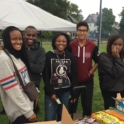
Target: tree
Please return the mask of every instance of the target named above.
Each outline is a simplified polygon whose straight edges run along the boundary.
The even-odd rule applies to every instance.
[[[114,17],[112,9],[105,8],[103,9],[102,10],[102,27],[101,31],[102,33],[102,37],[104,34],[104,37],[108,36],[108,34],[113,32],[112,24],[113,25],[115,21],[115,15]],[[99,22],[100,16],[99,14],[96,25],[100,26],[99,25]]]
[[[41,8],[44,10],[45,10],[50,13],[61,18],[66,19],[67,19],[67,10],[69,6],[70,2],[69,2],[66,0],[28,0],[26,1]],[[51,32],[44,32],[42,35],[42,37],[47,38],[49,38],[53,36],[53,33]]]
[[[64,19],[67,19],[67,15],[69,14],[73,17],[79,21],[83,19],[83,16],[81,14],[82,10],[79,10],[77,5],[75,4],[70,3],[68,0],[28,0],[26,1],[41,8],[47,11],[48,12],[49,12],[54,15]]]
[[[123,8],[121,13],[120,14],[121,18],[119,26],[120,26],[120,33],[123,33],[124,35],[124,8]]]
[[[70,2],[67,0],[27,0],[27,2],[31,2],[30,3],[35,5],[43,9],[43,10],[47,10],[46,11],[51,13],[52,14],[61,18],[66,19],[67,15],[67,10],[69,6]]]
[[[72,16],[74,18],[78,20],[76,21],[80,21],[83,20],[83,17],[81,13],[82,13],[82,10],[77,8],[79,7],[75,4],[71,3],[69,6],[68,10],[68,14]]]

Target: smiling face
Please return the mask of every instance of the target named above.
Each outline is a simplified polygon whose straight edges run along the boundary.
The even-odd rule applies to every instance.
[[[27,46],[30,47],[32,46],[37,39],[37,30],[33,28],[28,28],[25,30],[24,37],[25,41]]]
[[[22,35],[21,35],[20,31],[16,30],[10,32],[10,37],[11,43],[13,48],[18,51],[21,50],[22,44],[23,43],[22,39]]]
[[[56,51],[59,55],[59,53],[63,53],[67,45],[67,40],[65,36],[61,35],[57,37],[55,43]]]
[[[77,33],[78,38],[79,40],[83,40],[86,39],[87,33],[88,35],[88,30],[86,26],[79,26],[76,33]]]

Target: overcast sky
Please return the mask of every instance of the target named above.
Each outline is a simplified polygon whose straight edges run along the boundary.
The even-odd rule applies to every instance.
[[[84,19],[87,18],[88,15],[91,14],[96,14],[94,13],[99,12],[99,10],[100,0],[68,0],[72,3],[74,3],[78,5],[79,9],[83,10],[82,11],[82,15],[84,16]],[[111,8],[113,10],[113,14],[117,17],[115,18],[117,22],[120,22],[120,17],[117,15],[122,11],[122,7],[124,7],[124,0],[102,0],[102,8]]]

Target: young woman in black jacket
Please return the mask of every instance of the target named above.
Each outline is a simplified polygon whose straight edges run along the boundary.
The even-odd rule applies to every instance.
[[[115,100],[111,97],[115,97],[116,99],[117,93],[121,93],[121,96],[124,97],[124,42],[120,35],[113,35],[108,39],[107,48],[107,53],[102,53],[99,57],[98,66],[98,70],[100,82],[100,86],[104,102],[104,108],[107,109],[110,107],[115,107]]]
[[[61,34],[58,34],[53,38],[52,43],[53,50],[46,53],[46,59],[45,66],[43,74],[43,77],[45,85],[45,120],[47,121],[51,120],[55,120],[57,114],[57,121],[61,121],[62,106],[58,104],[57,98],[58,99],[59,99],[61,103],[65,105],[66,108],[68,108],[69,99],[71,94],[71,92],[74,86],[76,86],[77,80],[77,74],[76,61],[74,55],[67,51],[68,46],[70,41],[68,35],[64,33],[59,33]]]

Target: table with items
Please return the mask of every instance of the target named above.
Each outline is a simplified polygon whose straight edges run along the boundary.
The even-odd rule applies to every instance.
[[[91,117],[87,118],[89,117],[86,117],[82,119],[77,121],[75,124],[124,124],[124,98],[121,97],[120,94],[118,94],[116,95],[120,97],[114,98],[112,98],[116,101],[115,102],[116,107],[115,108],[111,107],[107,110],[100,111],[93,113],[92,113]]]

